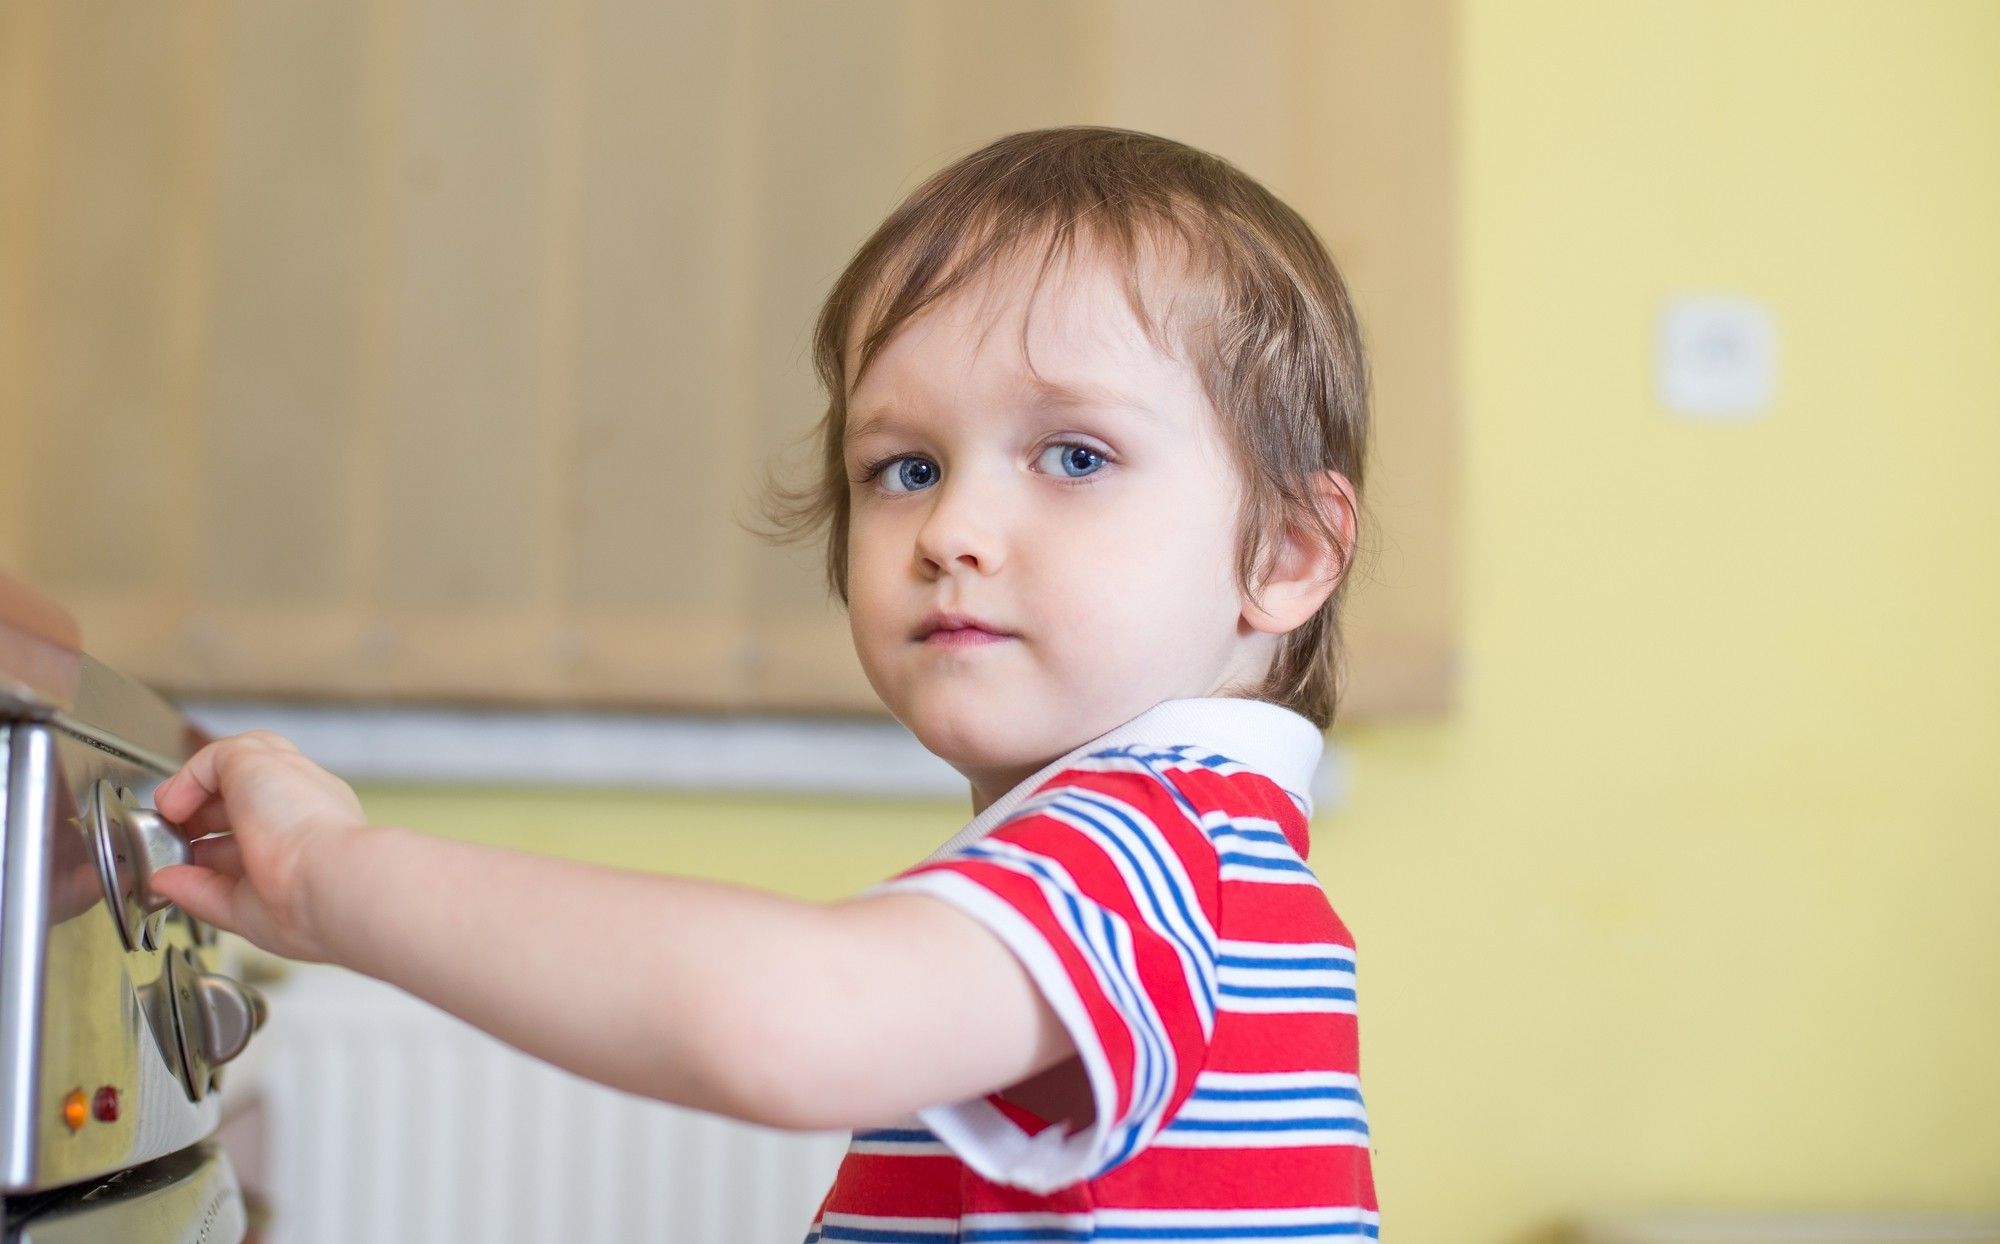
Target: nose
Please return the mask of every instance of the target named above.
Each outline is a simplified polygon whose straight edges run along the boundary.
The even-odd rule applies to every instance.
[[[921,573],[932,577],[964,571],[992,575],[1002,563],[1001,498],[974,486],[977,481],[962,471],[948,476],[933,488],[929,508],[917,532],[915,549]]]

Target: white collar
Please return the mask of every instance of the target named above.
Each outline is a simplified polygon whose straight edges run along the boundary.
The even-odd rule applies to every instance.
[[[1166,700],[1061,756],[1005,792],[927,858],[935,860],[985,836],[1048,779],[1084,755],[1104,748],[1136,743],[1161,745],[1194,744],[1209,748],[1270,778],[1290,796],[1308,822],[1312,813],[1311,786],[1325,744],[1320,730],[1308,719],[1287,707],[1263,701],[1224,696]]]

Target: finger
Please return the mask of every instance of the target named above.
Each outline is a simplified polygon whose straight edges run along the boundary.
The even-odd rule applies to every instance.
[[[234,736],[206,744],[197,750],[179,769],[156,788],[153,796],[155,810],[166,819],[178,823],[185,823],[204,802],[219,795],[219,779],[216,774],[215,759],[221,750],[232,745]]]
[[[178,771],[154,789],[154,807],[168,820],[182,822],[207,800],[217,798],[222,794],[224,768],[240,761],[246,751],[281,751],[304,755],[289,739],[273,731],[260,729],[244,732],[211,742],[195,752]]]
[[[161,814],[185,839],[192,840],[215,834],[226,834],[233,829],[226,804],[218,797],[203,803],[194,813],[182,820],[176,821]],[[156,791],[154,798],[155,811],[159,810],[160,802]]]
[[[214,870],[232,878],[243,877],[244,871],[239,840],[232,834],[224,834],[202,839],[190,844],[189,863]]]
[[[256,729],[242,733],[239,737],[257,742],[283,750],[303,753],[293,741],[283,735],[268,729]]]
[[[193,865],[171,865],[154,872],[148,880],[148,887],[200,921],[232,932],[237,931],[234,909],[235,888],[240,883],[213,870]]]

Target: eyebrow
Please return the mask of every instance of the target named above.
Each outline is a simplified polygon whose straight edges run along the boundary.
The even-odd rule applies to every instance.
[[[1112,386],[1088,380],[1068,383],[1030,376],[1019,387],[1033,407],[1047,411],[1099,407],[1122,409],[1144,416],[1163,427],[1170,421],[1166,413]],[[842,442],[850,442],[872,434],[900,429],[903,425],[896,408],[890,405],[870,406],[848,425]]]

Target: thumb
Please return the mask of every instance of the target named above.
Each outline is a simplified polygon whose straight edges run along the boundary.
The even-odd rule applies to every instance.
[[[178,906],[196,919],[235,932],[236,928],[234,913],[234,882],[213,869],[197,865],[170,865],[154,871],[147,880],[148,888]]]

